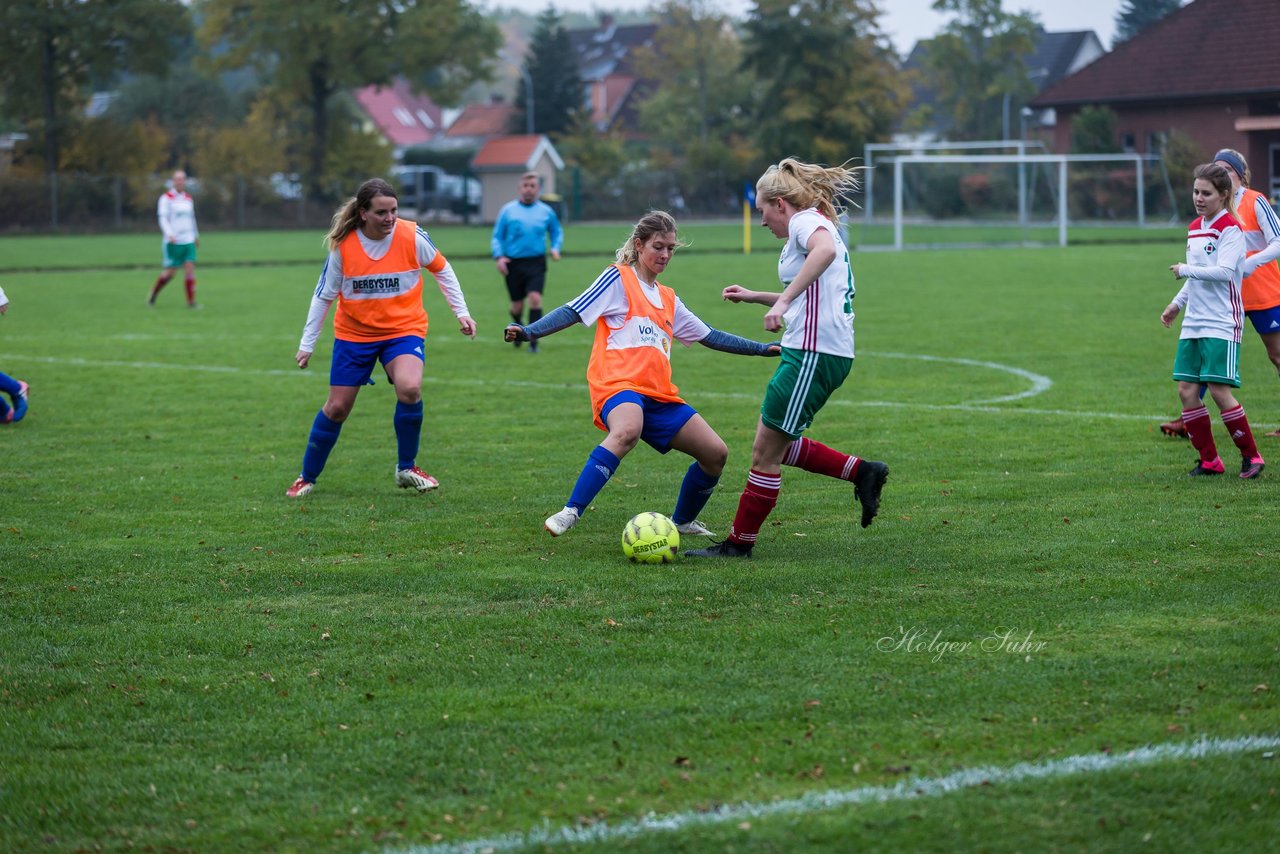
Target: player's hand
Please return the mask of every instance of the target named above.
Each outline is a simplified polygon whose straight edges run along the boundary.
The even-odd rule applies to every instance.
[[[1179,306],[1175,303],[1171,303],[1160,315],[1160,319],[1165,327],[1169,327],[1178,314],[1180,310]]]
[[[777,332],[783,328],[782,318],[787,306],[780,298],[766,313],[763,320],[764,330],[771,332]]]
[[[1179,272],[1179,268],[1181,265],[1177,263],[1170,265],[1169,269],[1173,274],[1175,279],[1178,280],[1182,279],[1183,277]]]
[[[308,365],[312,353],[307,351],[299,350],[296,354],[295,359],[300,369],[305,369]]]
[[[776,357],[780,356],[781,350],[781,346],[778,344],[770,344],[766,350],[765,356],[770,357]]]
[[[722,295],[722,299],[736,303],[746,301],[748,296],[749,292],[741,286],[736,284],[732,284],[723,288]]]
[[[560,251],[556,249],[551,249],[549,253],[551,257],[554,261],[560,261],[561,257]]]
[[[476,325],[474,321],[470,316],[459,318],[460,330],[461,334],[466,335],[474,341],[476,334]]]
[[[505,342],[510,343],[518,341],[528,341],[528,336],[523,327],[518,324],[509,324],[504,331],[504,338]]]
[[[505,277],[508,273],[508,266],[509,260],[506,256],[502,256],[496,259],[496,267],[499,273]]]

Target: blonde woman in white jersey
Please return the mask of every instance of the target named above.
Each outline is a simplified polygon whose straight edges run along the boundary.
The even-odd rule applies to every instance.
[[[1183,405],[1182,420],[1199,457],[1189,476],[1216,476],[1226,472],[1212,436],[1212,421],[1199,393],[1203,383],[1221,412],[1221,419],[1242,455],[1240,478],[1253,479],[1262,473],[1265,464],[1258,451],[1243,407],[1233,395],[1232,388],[1239,388],[1238,353],[1245,316],[1241,291],[1242,271],[1246,255],[1245,238],[1232,210],[1233,190],[1228,169],[1214,162],[1198,166],[1194,171],[1193,202],[1198,217],[1189,224],[1185,262],[1169,265],[1176,279],[1187,280],[1159,318],[1166,327],[1185,309],[1172,375]]]
[[[728,538],[712,547],[685,552],[692,557],[750,557],[760,528],[778,501],[783,464],[853,483],[855,499],[861,504],[861,526],[868,527],[878,511],[882,489],[888,475],[887,464],[849,455],[802,436],[831,394],[839,388],[850,371],[854,355],[853,307],[854,281],[838,222],[840,198],[858,188],[857,170],[844,167],[823,167],[788,158],[767,169],[756,184],[756,202],[763,226],[785,242],[777,269],[783,292],[749,290],[735,284],[723,289],[723,299],[768,306],[763,327],[771,333],[783,329],[781,363],[767,386],[753,446],[751,469]]]

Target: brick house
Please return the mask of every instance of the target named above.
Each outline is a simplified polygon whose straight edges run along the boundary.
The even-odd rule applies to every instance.
[[[1177,128],[1195,140],[1206,159],[1221,147],[1235,148],[1247,156],[1253,177],[1252,187],[1276,200],[1280,198],[1280,51],[1277,47],[1277,33],[1280,29],[1280,3],[1275,0],[1198,0],[1180,8],[1075,73],[1044,89],[1029,104],[1034,109],[1053,109],[1058,117],[1051,136],[1054,151],[1069,152],[1071,120],[1084,106],[1107,106],[1117,114],[1118,150],[1139,153],[1159,153],[1166,133]]]

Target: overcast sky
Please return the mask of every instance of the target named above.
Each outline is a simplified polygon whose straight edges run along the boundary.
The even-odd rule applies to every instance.
[[[1037,15],[1045,29],[1052,31],[1094,30],[1106,49],[1110,49],[1115,27],[1114,21],[1123,0],[1004,0],[1003,7],[1006,12],[1031,12]],[[882,28],[890,38],[898,52],[905,56],[917,40],[935,35],[950,19],[932,10],[932,0],[879,0],[878,4],[884,11],[881,20]],[[603,8],[613,9],[642,10],[654,5],[650,0],[493,0],[489,5],[519,8],[535,14],[550,5],[561,11],[589,12]],[[741,16],[753,5],[751,0],[708,0],[731,14]]]

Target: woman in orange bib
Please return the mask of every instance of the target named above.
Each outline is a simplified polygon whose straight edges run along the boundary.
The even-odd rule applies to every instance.
[[[369,383],[376,364],[380,362],[397,395],[393,421],[398,458],[394,479],[398,487],[424,492],[437,488],[437,480],[416,465],[424,409],[421,393],[428,316],[422,302],[422,269],[430,270],[458,321],[461,333],[474,339],[476,330],[454,271],[427,234],[413,222],[398,218],[397,193],[385,180],[371,178],[334,215],[327,241],[330,251],[316,287],[295,360],[300,368],[307,368],[328,309],[336,301],[329,397],[314,419],[299,475],[286,492],[286,497],[302,498],[312,491],[362,386]]]
[[[697,518],[720,478],[729,453],[724,442],[698,413],[681,399],[672,380],[670,357],[673,340],[688,345],[696,342],[717,350],[743,355],[778,356],[779,346],[753,341],[712,329],[685,306],[672,289],[658,282],[678,245],[675,221],[668,213],[654,211],[641,219],[616,255],[616,260],[581,295],[530,325],[510,324],[504,332],[507,342],[536,340],[579,323],[597,328],[587,372],[594,423],[609,435],[590,453],[564,509],[547,518],[544,527],[554,537],[570,530],[619,466],[621,459],[642,439],[661,454],[676,449],[695,458],[686,473],[671,518],[682,535],[713,535]]]

